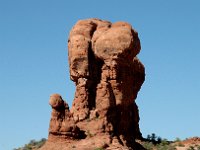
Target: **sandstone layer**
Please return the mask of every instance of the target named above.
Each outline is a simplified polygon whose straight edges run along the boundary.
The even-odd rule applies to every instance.
[[[68,43],[68,57],[70,69],[70,78],[76,85],[76,91],[71,110],[69,107],[59,94],[53,94],[50,98],[49,102],[52,108],[52,112],[49,130],[49,135],[47,143],[41,149],[56,149],[63,150],[68,149],[93,150],[97,148],[101,148],[109,150],[114,149],[118,150],[133,149],[140,149],[134,140],[142,137],[139,128],[139,117],[138,108],[135,102],[138,93],[145,79],[145,69],[143,65],[136,56],[140,51],[140,41],[138,37],[138,33],[133,29],[131,25],[125,22],[121,22],[113,23],[97,19],[79,20],[72,29],[69,36]]]

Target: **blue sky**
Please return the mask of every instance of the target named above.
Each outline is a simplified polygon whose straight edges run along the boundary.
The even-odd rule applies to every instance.
[[[146,67],[146,80],[141,90],[138,95],[137,102],[140,112],[140,127],[144,137],[148,134],[155,133],[164,138],[172,140],[178,137],[183,138],[194,136],[200,136],[200,108],[200,98],[199,94],[200,84],[200,71],[199,67],[200,61],[200,21],[199,17],[200,11],[199,7],[200,5],[200,0],[170,0],[166,1],[162,0],[156,0],[152,1],[142,0],[138,1],[132,0],[103,0],[99,1],[93,0],[72,0],[74,1],[61,0],[57,1],[53,0],[0,0],[0,121],[0,150],[9,150],[21,146],[33,139],[47,138],[51,109],[48,104],[49,96],[53,93],[60,93],[67,102],[71,105],[73,99],[75,88],[73,82],[69,80],[69,75],[67,45],[67,40],[70,30],[77,20],[89,18],[99,18],[113,22],[120,21],[128,21],[138,31],[141,42],[142,48],[139,58]]]

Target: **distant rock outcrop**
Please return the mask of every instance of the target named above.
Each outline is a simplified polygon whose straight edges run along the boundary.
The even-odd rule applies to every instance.
[[[145,78],[145,68],[136,56],[140,51],[140,41],[138,37],[138,33],[128,23],[124,22],[111,23],[107,21],[103,21],[98,19],[79,20],[71,30],[68,42],[68,49],[71,80],[75,82],[76,86],[76,90],[74,100],[70,111],[68,104],[62,100],[61,96],[57,94],[53,94],[50,98],[50,104],[52,108],[52,112],[50,124],[48,141],[42,149],[54,149],[65,150],[69,149],[92,150],[96,148],[103,148],[109,150],[116,149],[133,149],[137,146],[135,143],[135,138],[141,138],[141,134],[139,128],[139,117],[138,108],[135,102],[138,93]],[[61,144],[54,145],[59,142]]]

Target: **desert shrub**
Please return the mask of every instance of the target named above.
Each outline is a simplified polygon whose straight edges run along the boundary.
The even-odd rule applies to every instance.
[[[175,146],[171,145],[166,145],[158,144],[156,147],[157,150],[176,150]]]
[[[174,141],[175,142],[181,142],[181,139],[177,137],[176,138]]]
[[[93,150],[105,150],[102,148],[96,148]]]
[[[142,146],[146,149],[149,150],[153,150],[154,146],[155,145],[151,142],[144,142],[143,144],[142,142]]]
[[[34,140],[32,140],[27,144],[26,144],[22,147],[13,149],[16,150],[30,150],[37,149],[43,146],[46,141],[45,137],[44,139],[43,137],[42,139],[38,141]]]
[[[161,137],[157,136],[153,133],[151,135],[147,135],[147,138],[143,140],[145,141],[141,143],[143,144],[142,145],[145,149],[150,150],[176,150],[175,145],[174,146],[173,142],[171,142],[166,139],[162,139]]]
[[[185,145],[183,143],[179,142],[178,141],[178,146],[181,147],[185,147]]]
[[[190,146],[187,150],[195,150],[195,147],[194,146]]]
[[[200,150],[200,145],[198,145],[197,148],[197,150]]]

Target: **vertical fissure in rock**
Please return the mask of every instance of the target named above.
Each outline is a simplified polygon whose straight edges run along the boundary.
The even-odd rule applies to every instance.
[[[93,50],[92,52],[92,47],[91,43],[90,43],[88,51],[88,60],[89,64],[88,69],[89,67],[89,73],[90,75],[88,79],[88,86],[87,84],[88,92],[88,98],[89,108],[90,110],[95,109],[96,101],[95,102],[96,96],[97,85],[100,83],[101,77],[101,69],[103,65],[103,61],[97,58],[96,59]]]

